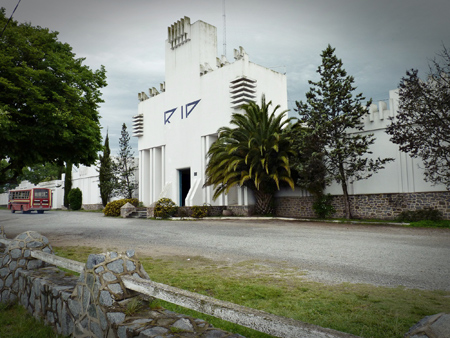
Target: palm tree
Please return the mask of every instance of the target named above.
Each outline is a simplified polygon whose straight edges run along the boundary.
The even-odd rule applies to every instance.
[[[280,107],[278,104],[270,115],[268,111],[272,102],[267,103],[263,94],[261,101],[261,106],[251,102],[242,106],[244,113],[233,113],[230,124],[236,128],[223,127],[218,130],[218,140],[211,145],[207,155],[209,159],[206,169],[206,179],[205,186],[214,186],[214,200],[223,193],[228,193],[233,186],[246,186],[254,192],[256,200],[255,211],[259,214],[270,214],[274,213],[273,196],[275,191],[280,189],[280,183],[285,182],[294,190],[294,182],[291,176],[289,161],[290,149],[290,141],[287,133],[283,132],[283,128],[289,123],[290,119],[284,119],[287,111],[275,114]]]

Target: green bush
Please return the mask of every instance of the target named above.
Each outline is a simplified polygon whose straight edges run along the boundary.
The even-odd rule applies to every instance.
[[[120,216],[120,208],[127,203],[129,203],[135,206],[136,208],[139,204],[139,203],[138,199],[134,198],[132,199],[122,199],[114,201],[108,203],[104,209],[103,212],[105,216],[113,216],[115,217]]]
[[[425,209],[413,210],[406,210],[400,213],[398,217],[397,218],[398,221],[403,222],[415,222],[428,220],[431,221],[439,221],[443,219],[443,215],[441,211],[435,209],[429,208],[423,208]]]
[[[206,205],[202,205],[204,206],[193,206],[191,207],[192,213],[192,217],[197,218],[202,218],[207,216],[208,214],[208,206]]]
[[[82,205],[82,193],[80,189],[78,188],[73,188],[75,189],[71,189],[68,195],[68,197],[70,209],[75,210],[80,210]]]
[[[331,215],[335,213],[335,209],[332,205],[333,196],[329,194],[325,195],[318,195],[315,200],[312,207],[314,211],[318,218],[322,218],[322,219],[330,217]]]
[[[177,208],[178,208],[174,202],[171,199],[167,198],[162,198],[156,202],[154,209],[154,216],[157,217],[166,218],[171,217],[177,212]]]

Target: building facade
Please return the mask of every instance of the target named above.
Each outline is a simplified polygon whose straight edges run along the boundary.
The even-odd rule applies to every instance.
[[[395,119],[398,109],[399,99],[398,90],[390,90],[388,102],[381,101],[377,104],[372,104],[367,115],[363,118],[364,130],[357,133],[373,134],[376,142],[369,148],[372,153],[368,157],[375,158],[394,158],[392,162],[386,164],[385,168],[366,179],[349,184],[348,189],[350,195],[352,213],[355,218],[373,218],[394,219],[401,211],[431,208],[440,210],[446,219],[450,219],[450,193],[442,183],[434,185],[424,180],[424,167],[420,158],[413,158],[406,153],[400,151],[398,146],[390,141],[390,136],[384,131],[391,122],[391,118]],[[277,215],[288,217],[315,217],[312,207],[313,198],[299,188],[294,191],[285,189],[277,193]],[[337,212],[334,217],[344,217],[344,203],[342,197],[342,187],[335,182],[326,188],[325,192],[335,196],[333,203]]]
[[[244,188],[236,188],[213,202],[211,187],[203,187],[205,180],[206,156],[209,147],[217,138],[217,129],[229,124],[232,114],[239,111],[241,105],[250,101],[260,102],[262,95],[266,95],[266,101],[273,101],[273,106],[280,105],[280,112],[287,109],[287,88],[285,75],[253,63],[242,47],[234,50],[234,61],[230,62],[223,56],[217,58],[217,28],[200,20],[192,24],[187,16],[168,27],[168,37],[165,43],[165,82],[159,85],[159,90],[154,87],[150,88],[148,93],[139,93],[138,113],[133,119],[133,136],[138,137],[139,160],[139,198],[147,207],[162,197],[171,198],[178,206],[188,206],[208,204],[215,205],[248,205],[253,203],[251,193]]]

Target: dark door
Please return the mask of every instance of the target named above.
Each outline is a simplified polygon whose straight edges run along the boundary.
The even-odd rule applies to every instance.
[[[190,181],[190,168],[186,169],[179,170],[179,179],[180,185],[179,189],[180,193],[180,198],[179,205],[181,206],[185,206],[185,200],[189,192],[191,184]]]

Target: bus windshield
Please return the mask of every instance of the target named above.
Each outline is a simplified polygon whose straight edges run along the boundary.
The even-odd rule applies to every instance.
[[[46,189],[35,189],[34,192],[34,198],[46,198],[50,197],[48,195],[48,190]]]

